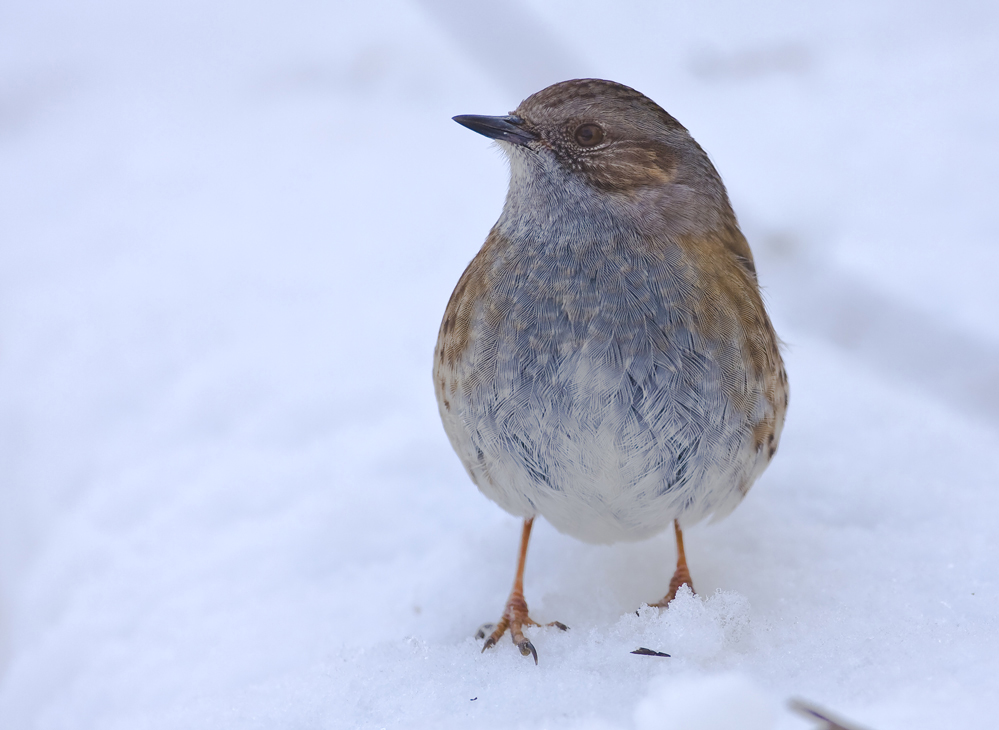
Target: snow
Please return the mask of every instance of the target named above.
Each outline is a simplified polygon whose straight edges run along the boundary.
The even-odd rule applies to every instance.
[[[456,727],[533,728],[807,728],[815,725],[787,708],[798,697],[873,730],[986,726],[999,710],[999,558],[995,454],[999,453],[998,151],[994,69],[999,61],[999,7],[984,3],[715,4],[682,6],[503,0],[478,17],[451,0],[380,0],[371,4],[171,2],[73,4],[53,0],[0,7],[0,728]],[[506,640],[484,655],[472,635],[479,624],[497,619],[511,583],[520,526],[470,485],[439,424],[429,374],[432,349],[447,296],[501,208],[507,175],[499,151],[449,120],[456,113],[503,113],[548,82],[590,74],[627,83],[652,96],[689,128],[719,166],[755,252],[776,328],[786,342],[792,404],[778,457],[730,518],[690,529],[685,544],[698,595],[682,595],[665,613],[640,606],[663,595],[673,568],[671,536],[611,547],[584,545],[537,524],[524,587],[534,616],[572,628],[528,630],[541,658],[537,667]],[[631,655],[640,646],[671,654],[670,658]]]
[[[748,730],[766,730],[773,727],[776,712],[772,702],[743,676],[736,674],[722,674],[707,678],[681,678],[666,682],[661,678],[653,682],[653,689],[637,706],[634,719],[638,730],[709,730],[713,728],[736,727]]]

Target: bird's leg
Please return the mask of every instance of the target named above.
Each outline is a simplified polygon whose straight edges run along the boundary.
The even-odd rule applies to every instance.
[[[535,647],[523,634],[523,626],[540,626],[528,615],[528,608],[523,595],[523,576],[526,559],[526,555],[534,518],[524,520],[519,554],[517,571],[512,589],[501,618],[485,642],[482,651],[494,646],[506,631],[510,630],[512,640],[518,647],[523,656],[532,655],[537,665],[538,659]],[[483,626],[477,634],[476,638],[483,638],[487,627]],[[553,622],[550,624],[566,631],[567,627],[559,622]]]
[[[666,607],[676,596],[677,592],[682,585],[687,585],[694,593],[694,588],[686,562],[682,532],[679,526],[678,521],[674,520],[675,533],[678,555],[676,569],[670,583],[667,595],[661,601],[650,605],[661,607]]]

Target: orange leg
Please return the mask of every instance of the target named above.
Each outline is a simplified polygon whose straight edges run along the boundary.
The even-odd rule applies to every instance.
[[[687,585],[693,593],[694,588],[686,562],[682,532],[677,521],[674,521],[675,534],[678,554],[677,565],[675,572],[671,580],[668,593],[661,601],[650,605],[661,607],[665,607],[674,599],[679,588],[683,585]]]
[[[512,640],[518,647],[523,656],[533,656],[537,665],[538,659],[535,647],[523,634],[523,626],[536,626],[540,625],[529,617],[527,605],[523,595],[523,579],[527,550],[534,518],[525,519],[521,540],[517,570],[513,586],[502,616],[485,642],[482,651],[494,646],[506,631],[510,630]],[[488,624],[479,629],[476,638],[485,638],[485,631],[492,626]],[[555,626],[564,631],[568,628],[559,622],[552,622],[549,626]]]

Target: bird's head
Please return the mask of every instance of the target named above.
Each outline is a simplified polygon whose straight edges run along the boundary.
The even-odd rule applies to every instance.
[[[539,167],[553,161],[571,174],[577,175],[594,188],[606,192],[627,192],[644,186],[665,184],[683,179],[687,167],[693,173],[710,164],[704,152],[680,123],[653,101],[636,90],[618,83],[596,79],[578,79],[555,84],[528,97],[508,116],[461,115],[454,118],[459,123],[484,135],[498,140],[514,162],[520,159]]]
[[[511,114],[504,116],[461,115],[454,118],[459,123],[499,142],[512,161],[511,195],[554,196],[564,206],[569,198],[584,199],[588,205],[634,213],[644,218],[655,209],[654,216],[669,216],[705,222],[731,209],[722,182],[705,152],[679,122],[648,97],[623,84],[597,79],[578,79],[555,84],[528,97]]]

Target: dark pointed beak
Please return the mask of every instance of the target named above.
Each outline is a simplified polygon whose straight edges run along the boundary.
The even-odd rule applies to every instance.
[[[453,120],[466,127],[487,137],[519,145],[523,145],[539,138],[536,134],[525,127],[524,120],[514,115],[504,116],[461,115],[453,117]]]

